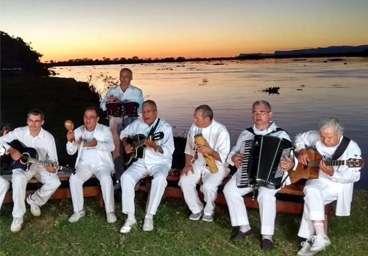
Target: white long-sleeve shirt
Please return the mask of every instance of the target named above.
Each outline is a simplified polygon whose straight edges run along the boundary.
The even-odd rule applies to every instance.
[[[129,85],[125,92],[123,92],[120,86],[113,87],[109,89],[104,98],[101,100],[100,104],[101,110],[102,108],[105,112],[107,109],[106,105],[108,97],[113,96],[124,103],[125,102],[135,102],[139,103],[139,107],[138,112],[140,113],[142,112],[143,96],[142,90],[132,85]]]
[[[336,215],[341,216],[345,216],[350,215],[352,197],[353,195],[353,184],[360,179],[360,167],[349,168],[349,167],[345,165],[339,166],[334,166],[334,174],[331,176],[328,175],[321,170],[319,170],[319,175],[318,179],[322,181],[327,180],[331,180],[335,182],[342,183],[342,188],[338,195],[336,210]],[[295,147],[296,151],[300,151],[301,149],[312,148],[316,150],[323,156],[325,160],[331,159],[334,153],[338,146],[341,142],[343,138],[342,135],[338,145],[332,147],[328,147],[323,144],[320,139],[319,131],[309,131],[304,133],[298,134],[295,138]],[[352,158],[361,159],[361,151],[357,143],[351,140],[348,146],[345,151],[338,160],[347,160]]]
[[[196,149],[194,136],[201,133],[208,143],[213,150],[219,154],[221,161],[215,160],[216,164],[219,170],[222,169],[227,168],[226,158],[230,150],[230,136],[225,126],[213,119],[211,125],[205,128],[199,128],[193,123],[187,135],[187,140],[185,150],[185,154],[190,155],[194,157]],[[198,159],[195,160],[193,164],[193,168],[201,168],[199,169],[207,168],[205,159],[202,154],[198,152]]]
[[[6,147],[7,152],[10,147],[7,143],[17,139],[21,142],[27,147],[33,148],[37,151],[38,155],[38,160],[44,161],[57,162],[58,160],[56,146],[54,138],[50,133],[42,128],[39,133],[38,136],[34,137],[31,135],[28,126],[17,128],[13,131],[10,132],[5,135],[0,137],[0,146]],[[34,164],[30,166],[31,169],[35,168],[40,169],[45,168],[40,165]]]
[[[160,146],[163,150],[163,155],[159,152],[155,152],[153,148],[147,147],[144,154],[144,161],[147,167],[151,166],[157,163],[165,163],[171,166],[172,162],[172,155],[175,149],[173,135],[171,125],[167,121],[160,119],[159,123],[154,132],[154,134],[159,132],[163,132],[164,136],[162,139],[155,141],[156,145]],[[142,119],[138,119],[126,127],[120,134],[120,139],[133,136],[139,134],[146,136],[150,133],[151,129],[156,126],[157,121],[158,123],[158,117],[151,126],[147,125]]]

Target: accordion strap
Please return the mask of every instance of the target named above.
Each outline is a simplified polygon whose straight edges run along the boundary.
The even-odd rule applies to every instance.
[[[265,135],[266,137],[266,135],[270,135],[277,132],[282,131],[283,131],[287,133],[284,129],[277,127],[276,129]],[[245,129],[254,135],[256,135],[254,131],[253,127],[250,127],[248,128]]]
[[[343,138],[341,142],[335,151],[333,156],[332,159],[332,160],[336,160],[342,156],[342,155],[345,151],[351,140],[347,137],[343,136]]]

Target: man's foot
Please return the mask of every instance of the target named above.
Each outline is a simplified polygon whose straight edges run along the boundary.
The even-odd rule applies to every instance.
[[[107,221],[109,223],[115,223],[117,220],[117,218],[114,212],[109,212],[111,213],[106,213]]]
[[[327,236],[325,235],[326,236],[319,235],[315,235],[317,236],[313,236],[311,239],[312,244],[310,250],[312,252],[318,252],[323,250],[331,244],[331,242]]]
[[[202,220],[208,222],[213,222],[213,218],[214,220],[213,215],[208,215],[204,214],[202,217]]]
[[[254,234],[252,229],[247,230],[249,231],[243,232],[239,230],[238,233],[231,238],[231,241],[235,242],[240,241],[246,238],[253,236],[253,234]]]
[[[21,230],[23,222],[23,217],[19,218],[13,218],[13,219],[10,230],[12,231],[10,232],[16,233],[14,232],[19,232]]]
[[[120,230],[120,233],[128,233],[132,230],[131,229],[134,225],[135,223],[136,225],[136,221],[135,219],[131,220],[132,219],[127,219],[126,221]]]
[[[198,213],[194,213],[190,214],[189,219],[192,220],[196,221],[200,219],[202,215],[202,211]]]
[[[71,223],[75,223],[75,222],[79,221],[79,219],[85,216],[85,212],[86,211],[82,210],[81,211],[73,213],[74,214],[70,216],[72,217],[69,217],[68,221]]]
[[[30,210],[33,216],[37,217],[41,215],[41,211],[39,206],[32,198],[31,200],[31,195],[29,195],[26,199],[27,204],[31,205],[30,206]]]
[[[312,256],[316,254],[318,252],[312,252],[310,251],[311,245],[311,241],[306,240],[301,243],[301,248],[298,252],[297,255],[302,256]]]
[[[274,246],[273,244],[274,244],[272,240],[266,238],[262,240],[261,246],[263,250],[272,250]]]
[[[153,218],[145,218],[143,227],[143,231],[152,231],[154,228],[153,222]]]

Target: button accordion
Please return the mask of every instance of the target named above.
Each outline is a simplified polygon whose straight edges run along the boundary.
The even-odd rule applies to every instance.
[[[261,186],[273,189],[277,189],[281,188],[283,182],[282,178],[284,173],[281,169],[280,165],[280,161],[284,160],[286,156],[290,156],[292,148],[292,143],[286,139],[268,135],[264,136],[260,135],[255,135],[253,140],[248,140],[243,142],[240,153],[243,155],[242,163],[242,167],[237,170],[237,187],[242,188],[252,186]]]

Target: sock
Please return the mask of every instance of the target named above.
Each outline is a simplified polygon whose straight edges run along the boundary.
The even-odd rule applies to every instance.
[[[251,229],[250,225],[241,225],[239,229],[239,231],[243,232],[244,233],[250,230]]]
[[[135,220],[135,216],[134,213],[129,213],[127,214],[128,216],[127,220],[131,220],[134,221]]]
[[[272,237],[274,236],[271,235],[262,235],[262,240],[267,239],[271,240],[272,241],[273,241]]]
[[[313,222],[314,230],[315,228],[316,235],[321,235],[323,237],[325,236],[324,227],[324,226],[323,222]]]
[[[145,218],[149,219],[153,219],[153,215],[148,213],[146,213]]]

